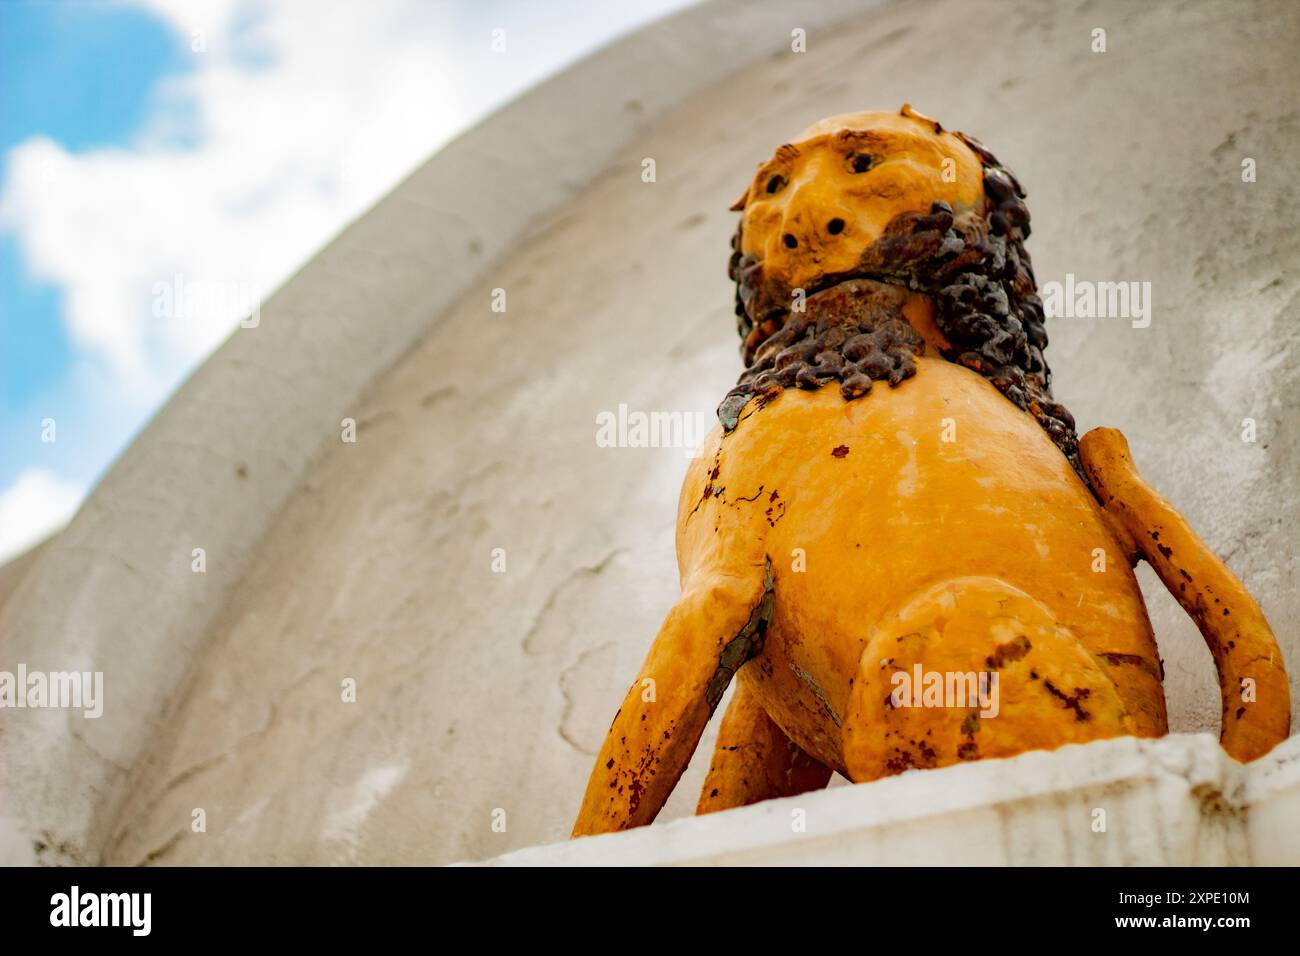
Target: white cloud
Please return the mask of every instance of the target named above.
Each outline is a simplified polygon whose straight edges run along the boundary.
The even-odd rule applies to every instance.
[[[0,564],[21,553],[61,527],[72,515],[81,501],[84,489],[78,485],[61,479],[51,471],[30,467],[19,474],[18,478],[0,495]]]
[[[265,298],[329,239],[462,128],[535,80],[624,29],[685,4],[687,0],[654,0],[634,10],[600,0],[570,3],[427,3],[420,0],[303,0],[269,5],[238,0],[134,0],[169,23],[192,60],[193,70],[161,83],[148,125],[129,146],[72,153],[46,137],[33,137],[11,150],[0,200],[0,228],[15,234],[33,278],[59,286],[64,295],[64,321],[84,378],[104,382],[102,401],[92,396],[83,406],[87,419],[122,408],[139,409],[141,421],[243,318],[240,292]],[[178,285],[199,292],[196,311],[167,309]],[[492,29],[507,30],[507,53],[491,52]],[[135,421],[97,430],[122,436],[134,432]]]
[[[180,316],[158,309],[157,291],[181,283],[216,289],[247,286],[268,294],[349,219],[357,215],[466,120],[442,75],[448,60],[434,23],[403,22],[411,4],[384,5],[342,4],[325,12],[312,3],[272,7],[249,27],[235,31],[234,3],[212,3],[201,20],[206,53],[194,53],[195,71],[165,84],[152,123],[132,149],[101,149],[74,156],[49,139],[34,137],[10,152],[10,174],[0,205],[0,223],[16,232],[35,277],[61,286],[66,296],[65,321],[74,344],[108,367],[124,388],[162,395],[177,377],[225,337],[241,316],[231,303]],[[197,124],[197,146],[178,144],[172,118],[188,103]],[[166,10],[188,48],[193,31],[174,4],[153,4]],[[248,51],[265,51],[270,65],[262,66]]]
[[[612,16],[602,3],[555,4],[431,4],[413,0],[252,3],[227,0],[136,0],[171,25],[193,62],[193,71],[162,83],[150,123],[130,149],[99,149],[75,155],[45,137],[34,137],[10,151],[10,175],[0,196],[0,227],[15,231],[34,277],[62,286],[67,298],[65,321],[74,343],[117,375],[123,388],[162,397],[178,377],[224,338],[242,316],[234,305],[218,305],[188,316],[158,315],[156,290],[180,282],[218,290],[252,286],[264,298],[332,236],[476,116],[635,19],[626,11]],[[682,5],[683,0],[657,0],[638,11],[635,20]],[[507,30],[507,52],[491,52],[491,30]],[[189,115],[196,143],[177,139],[177,124]]]

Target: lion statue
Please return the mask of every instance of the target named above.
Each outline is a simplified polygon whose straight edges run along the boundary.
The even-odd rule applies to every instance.
[[[650,824],[678,782],[727,687],[736,680],[698,807],[701,814],[821,788],[835,771],[854,781],[1126,735],[1155,738],[1168,732],[1162,666],[1133,565],[1144,558],[1196,623],[1213,656],[1222,693],[1222,747],[1241,762],[1260,757],[1289,733],[1289,689],[1280,650],[1255,600],[1169,503],[1142,481],[1119,431],[1099,428],[1078,439],[1071,414],[1051,397],[1043,308],[1024,243],[1031,231],[1022,186],[983,145],[905,106],[897,113],[869,112],[823,119],[774,152],[733,208],[743,212],[730,259],[745,370],[718,410],[719,422],[690,466],[681,491],[676,540],[682,590],[614,719],[595,764],[573,832],[581,836]]]

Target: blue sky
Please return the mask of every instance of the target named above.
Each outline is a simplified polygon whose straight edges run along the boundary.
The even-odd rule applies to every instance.
[[[691,0],[646,0],[637,4],[587,0],[285,0],[126,0],[110,2],[0,0],[0,562],[19,552],[65,522],[107,467],[185,377],[230,333],[248,301],[260,301],[337,232],[457,132],[543,77],[622,33],[684,6]],[[506,51],[491,50],[494,29],[505,29]]]
[[[139,7],[71,2],[6,2],[0,10],[0,182],[4,182],[8,151],[30,137],[44,135],[75,153],[126,143],[148,120],[151,91],[159,76],[179,74],[192,67],[176,35],[160,20]],[[60,320],[61,299],[57,284],[35,280],[26,274],[21,245],[11,230],[0,231],[0,344],[0,408],[9,413],[54,386],[73,360],[73,350]],[[22,464],[18,455],[6,455],[0,462],[0,488],[9,484]]]

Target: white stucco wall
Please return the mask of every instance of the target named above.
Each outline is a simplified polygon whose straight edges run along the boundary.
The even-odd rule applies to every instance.
[[[110,703],[99,722],[55,712],[12,712],[0,728],[0,853],[13,862],[432,863],[482,859],[564,837],[607,722],[677,589],[671,533],[683,452],[595,447],[595,415],[619,407],[710,412],[740,371],[725,267],[734,199],[759,159],[814,118],[857,108],[895,108],[904,101],[984,140],[1028,186],[1037,277],[1150,280],[1155,314],[1146,330],[1110,319],[1049,323],[1057,394],[1085,428],[1106,423],[1126,430],[1139,464],[1253,589],[1299,674],[1294,547],[1297,512],[1296,380],[1300,201],[1289,180],[1300,129],[1293,109],[1300,14],[1292,4],[1095,4],[1082,10],[938,0],[893,4],[716,2],[650,27],[533,91],[440,153],[327,248],[265,306],[260,328],[238,332],[192,379],[124,456],[65,532],[42,551],[0,610],[0,667],[104,670]],[[1144,572],[1175,731],[1217,731],[1218,697],[1208,653],[1179,609]],[[710,737],[664,816],[691,812]],[[788,52],[792,28],[808,30],[808,53]],[[192,548],[207,549],[208,574],[190,573]],[[357,443],[338,441],[342,417],[358,421]],[[1089,52],[1095,26],[1107,28],[1108,53]],[[1258,183],[1239,181],[1244,156],[1258,161]],[[1258,421],[1259,442],[1240,441],[1245,417]],[[507,313],[490,311],[494,288],[507,290]],[[643,158],[656,159],[657,182],[640,181]],[[207,833],[190,832],[193,809],[206,810]],[[339,699],[346,678],[357,681],[356,703]],[[507,572],[492,573],[494,548],[505,549]]]
[[[684,818],[662,826],[569,841],[508,853],[488,862],[499,866],[614,865],[1092,866],[1296,866],[1300,858],[1300,738],[1293,737],[1264,758],[1245,767],[1226,757],[1213,735],[1173,735],[1157,740],[1117,739],[903,775],[855,787],[834,788],[702,817]]]

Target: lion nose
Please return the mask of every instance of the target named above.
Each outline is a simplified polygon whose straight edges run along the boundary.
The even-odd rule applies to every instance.
[[[782,225],[781,243],[789,254],[797,254],[799,250],[815,251],[836,244],[849,232],[849,218],[847,211],[834,204],[829,204],[812,196],[796,196],[791,201]]]

